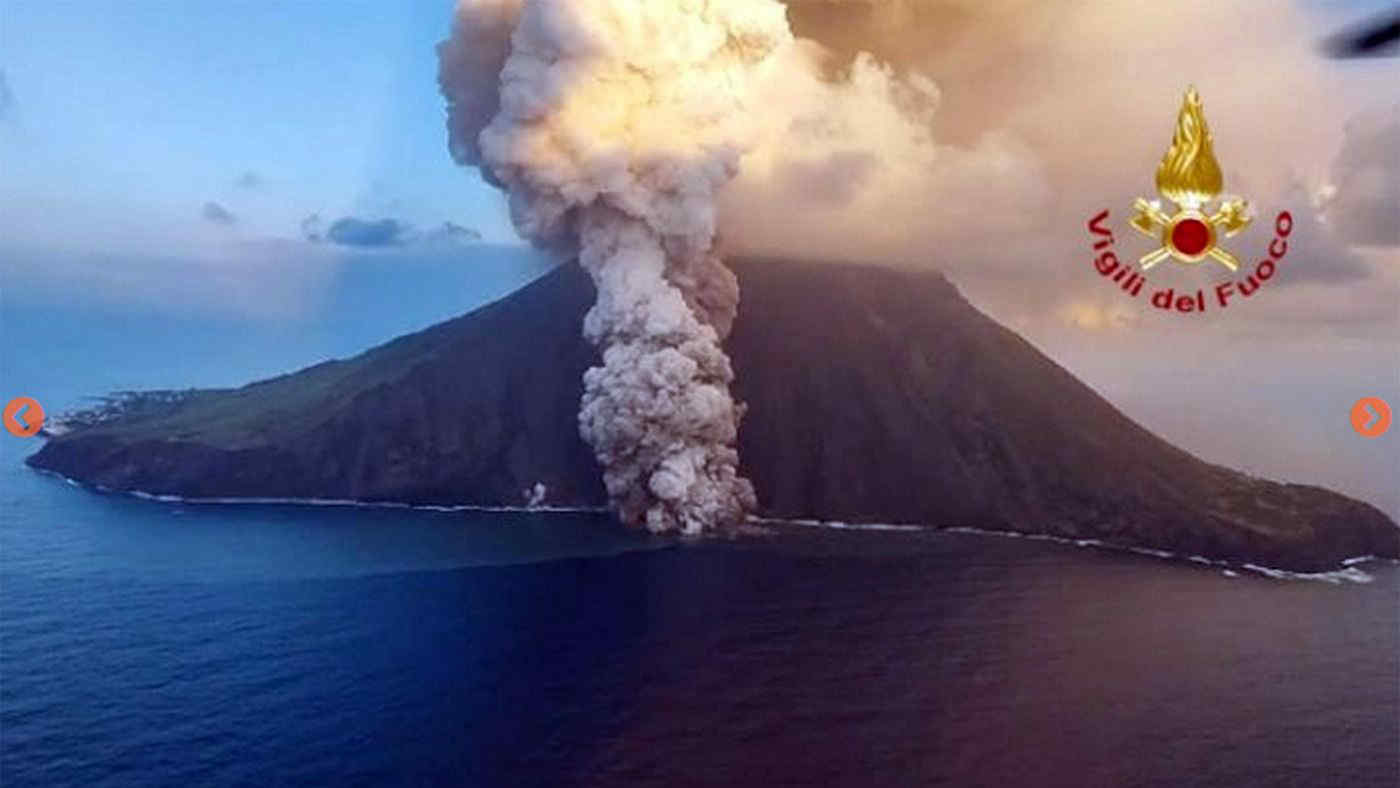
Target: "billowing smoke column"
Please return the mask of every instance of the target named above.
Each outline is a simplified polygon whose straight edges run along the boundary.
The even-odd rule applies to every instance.
[[[756,503],[752,485],[738,474],[737,431],[743,408],[728,393],[733,371],[720,345],[737,311],[738,283],[715,254],[716,194],[736,173],[747,140],[745,95],[791,38],[783,6],[770,0],[460,0],[451,38],[439,46],[441,88],[448,101],[450,148],[457,161],[480,168],[486,179],[507,191],[513,221],[521,234],[540,245],[575,249],[599,293],[582,326],[585,336],[601,350],[603,364],[586,372],[578,424],[604,470],[605,487],[621,520],[653,530],[695,534],[737,526]]]

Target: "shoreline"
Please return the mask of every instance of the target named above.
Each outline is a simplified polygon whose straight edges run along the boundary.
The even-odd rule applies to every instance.
[[[1249,563],[1238,564],[1197,555],[1185,556],[1172,551],[1142,546],[1119,545],[1095,539],[1078,539],[1047,534],[985,529],[966,526],[948,526],[883,523],[852,523],[835,520],[751,516],[749,522],[835,530],[853,530],[897,532],[945,532],[1044,541],[1077,547],[1143,555],[1177,563],[1192,563],[1221,568],[1226,576],[1237,577],[1239,569],[1274,579],[1316,581],[1338,584],[1345,582],[1364,584],[1374,581],[1374,577],[1356,567],[1386,560],[1372,554],[1342,559],[1340,568],[1321,572],[1301,572]],[[400,502],[344,499],[258,497],[221,497],[193,498],[134,490],[120,490],[81,481],[51,470],[25,465],[35,473],[61,480],[71,486],[108,495],[123,495],[150,502],[201,505],[254,506],[258,505],[390,509],[449,513],[458,512],[606,514],[607,507],[527,506],[452,504],[412,504]],[[1400,564],[1400,560],[1389,560],[1390,564]]]

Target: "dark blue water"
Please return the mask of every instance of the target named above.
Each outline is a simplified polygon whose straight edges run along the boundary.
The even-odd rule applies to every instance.
[[[582,785],[1396,785],[1400,767],[1400,571],[1370,562],[1339,583],[1226,573],[1221,568],[1044,542],[955,533],[844,531],[789,527],[763,538],[686,546],[644,538],[595,515],[474,513],[318,507],[186,505],[96,494],[30,471],[20,460],[38,444],[0,434],[0,782],[3,786],[352,784]],[[29,349],[4,363],[5,387],[60,403],[109,386],[232,382],[355,349],[322,315],[286,324],[113,311],[5,301],[4,345]],[[455,308],[444,301],[417,314],[364,296],[360,332],[425,325]],[[351,271],[339,291],[367,294]]]
[[[6,453],[0,531],[0,783],[19,785],[232,785],[289,783],[535,785],[581,784],[1390,785],[1400,765],[1397,570],[1368,563],[1369,583],[1286,580],[1056,544],[962,534],[785,530],[769,538],[683,547],[638,538],[592,515],[432,513],[395,510],[168,504],[90,493],[19,467]]]

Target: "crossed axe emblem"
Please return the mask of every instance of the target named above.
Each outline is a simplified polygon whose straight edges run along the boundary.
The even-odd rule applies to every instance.
[[[1208,216],[1195,205],[1184,205],[1171,217],[1162,212],[1160,201],[1137,198],[1134,204],[1135,214],[1129,223],[1140,232],[1161,242],[1161,247],[1139,258],[1141,269],[1148,270],[1170,256],[1187,263],[1196,263],[1208,257],[1222,264],[1232,272],[1239,268],[1238,258],[1217,244],[1219,236],[1232,237],[1248,226],[1252,219],[1247,213],[1246,201],[1239,199],[1221,201],[1218,211]]]

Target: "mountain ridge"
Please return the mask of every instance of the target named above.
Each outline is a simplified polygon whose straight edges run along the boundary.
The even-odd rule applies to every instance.
[[[1144,429],[1019,336],[979,313],[941,274],[767,259],[733,261],[744,297],[727,347],[736,367],[735,396],[749,406],[740,431],[741,469],[757,486],[761,516],[956,526],[1039,533],[1308,571],[1331,568],[1358,554],[1400,557],[1400,529],[1375,507],[1317,487],[1266,481],[1202,461]],[[26,462],[94,485],[187,497],[323,498],[420,504],[523,505],[536,482],[546,486],[545,504],[599,507],[605,502],[599,469],[576,427],[582,373],[598,356],[579,334],[581,319],[592,300],[591,282],[577,266],[562,266],[496,302],[361,353],[234,389],[196,391],[170,404],[54,437]]]

